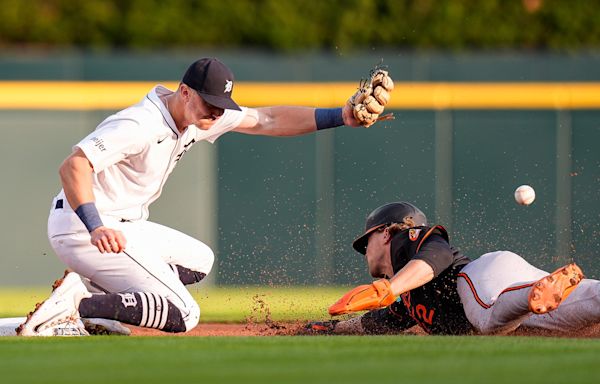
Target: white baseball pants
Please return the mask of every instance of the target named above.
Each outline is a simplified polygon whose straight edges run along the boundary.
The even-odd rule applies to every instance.
[[[90,235],[78,217],[67,204],[62,208],[56,209],[56,202],[53,202],[48,221],[48,236],[52,247],[60,259],[72,270],[89,279],[94,286],[107,293],[148,292],[157,294],[166,298],[181,311],[187,330],[194,328],[199,322],[200,308],[178,277],[171,266],[178,265],[194,271],[208,274],[211,270],[214,260],[214,254],[207,245],[191,237],[173,229],[148,221],[127,221],[123,222],[116,218],[102,215],[103,224],[108,227],[122,232],[126,240],[126,250],[120,253],[100,253],[97,248],[90,243]]]
[[[578,331],[600,323],[600,280],[584,279],[572,293],[554,311],[541,315],[534,314],[529,310],[528,297],[532,284],[550,273],[534,267],[517,254],[507,251],[499,251],[485,254],[464,267],[458,278],[457,287],[467,318],[480,334],[506,333],[514,330],[522,325],[528,327],[559,332]]]

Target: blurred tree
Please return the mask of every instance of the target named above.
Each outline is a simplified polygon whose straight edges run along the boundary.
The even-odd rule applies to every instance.
[[[29,46],[103,48],[137,48],[144,49],[194,47],[237,48],[257,48],[281,51],[334,49],[347,50],[380,47],[408,49],[528,49],[549,50],[592,49],[600,47],[600,0],[575,1],[563,0],[262,0],[0,0],[0,46],[9,47]]]

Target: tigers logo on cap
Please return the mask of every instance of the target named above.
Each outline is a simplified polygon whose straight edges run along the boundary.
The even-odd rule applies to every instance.
[[[234,76],[231,70],[224,64],[215,58],[203,58],[192,63],[184,75],[181,82],[193,89],[210,105],[223,109],[228,109],[242,111],[232,98]]]

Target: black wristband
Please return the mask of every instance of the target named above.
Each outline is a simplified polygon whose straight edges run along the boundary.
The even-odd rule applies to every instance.
[[[315,108],[315,118],[317,130],[332,128],[344,125],[343,114],[343,108]]]
[[[90,233],[95,229],[103,225],[102,221],[99,214],[94,202],[88,202],[80,205],[75,211],[75,212],[84,224]]]

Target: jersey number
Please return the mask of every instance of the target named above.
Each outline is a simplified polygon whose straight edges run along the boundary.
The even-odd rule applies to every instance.
[[[417,318],[418,318],[422,321],[430,325],[432,325],[434,313],[435,312],[432,308],[432,310],[428,310],[424,305],[420,304],[418,304],[415,308],[415,314]]]
[[[414,308],[411,304],[410,292],[407,292],[401,295],[402,300],[405,305],[409,310],[409,315],[419,323],[424,323],[429,325],[433,325],[433,317],[436,311],[433,309],[428,310],[423,304],[417,304]]]

